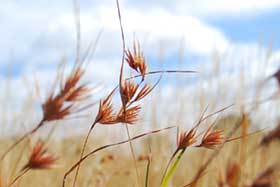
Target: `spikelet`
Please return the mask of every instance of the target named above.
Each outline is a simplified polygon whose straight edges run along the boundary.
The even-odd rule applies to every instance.
[[[79,86],[78,84],[81,78],[84,73],[84,71],[79,65],[73,72],[73,73],[68,76],[65,81],[65,85],[61,79],[60,88],[57,94],[53,91],[47,98],[46,101],[42,104],[43,116],[43,121],[48,121],[59,120],[64,118],[75,112],[77,101],[80,101],[88,97],[90,89],[88,88],[87,84],[84,84]]]
[[[111,103],[112,96],[114,92],[114,89],[105,99],[100,101],[98,113],[95,119],[95,123],[106,124],[115,124],[116,122],[116,114],[114,114],[113,110],[112,101]]]
[[[124,123],[132,125],[137,123],[139,120],[139,115],[141,108],[138,104],[137,106],[135,106],[128,108],[124,111],[125,110],[121,109],[117,116],[116,122],[120,123]]]
[[[135,95],[139,87],[138,83],[137,85],[135,84],[131,81],[124,81],[124,85],[123,83],[120,88],[121,97],[123,104],[123,106],[126,106],[132,99]]]
[[[22,170],[29,169],[48,169],[52,168],[57,160],[53,155],[47,153],[48,151],[45,147],[44,149],[44,144],[42,141],[38,141],[34,147],[33,148],[31,154],[30,154],[28,163],[24,166]]]
[[[144,80],[147,69],[146,62],[145,63],[145,58],[142,51],[141,51],[139,42],[136,43],[134,40],[133,49],[133,53],[129,50],[130,49],[126,50],[126,61],[131,68],[136,71],[141,73],[142,79],[143,80]]]
[[[197,142],[197,140],[195,136],[196,134],[196,130],[197,132],[196,128],[192,128],[190,131],[186,131],[180,134],[177,138],[177,148],[178,150],[185,149],[190,146]]]
[[[225,138],[224,137],[223,130],[216,130],[212,131],[212,127],[210,127],[210,129],[209,127],[202,138],[202,140],[200,144],[200,145],[196,146],[199,147],[204,147],[209,149],[213,149],[215,148],[222,143],[223,143]]]

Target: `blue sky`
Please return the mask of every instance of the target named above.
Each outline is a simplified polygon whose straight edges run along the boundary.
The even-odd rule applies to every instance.
[[[267,73],[271,73],[277,67],[280,57],[280,40],[278,19],[280,15],[280,0],[268,0],[264,1],[254,0],[246,1],[242,0],[194,0],[184,1],[176,0],[172,1],[164,0],[141,1],[131,0],[120,0],[127,45],[131,46],[134,36],[142,43],[144,51],[150,65],[150,69],[157,69],[161,67],[168,69],[177,69],[180,44],[184,46],[185,63],[179,68],[190,69],[196,69],[202,66],[211,67],[211,62],[214,52],[220,55],[227,54],[233,64],[227,63],[231,68],[239,68],[244,66],[249,71],[256,72],[255,66],[264,56],[265,51],[269,48],[269,41],[273,38],[274,49],[269,59],[271,65]],[[55,70],[62,57],[66,57],[71,62],[75,57],[75,29],[73,15],[73,4],[71,0],[42,0],[38,1],[32,0],[28,1],[20,0],[3,0],[0,4],[0,23],[1,27],[0,34],[0,88],[3,88],[6,79],[7,69],[11,72],[14,87],[22,87],[22,77],[32,82],[36,73],[43,90],[48,84],[50,75],[54,75]],[[99,31],[104,28],[95,55],[90,64],[87,75],[87,79],[110,84],[111,80],[117,80],[121,54],[121,44],[117,14],[116,5],[114,0],[99,1],[95,0],[81,0],[82,48],[86,48],[90,41],[95,39]],[[158,65],[158,58],[160,49],[164,60],[164,66]],[[248,59],[253,62],[243,64]]]
[[[276,10],[272,10],[256,16],[240,18],[241,17],[235,17],[224,19],[225,18],[208,19],[207,22],[212,25],[219,28],[229,37],[234,41],[247,42],[254,42],[258,40],[263,40],[267,42],[273,39],[275,48],[280,48],[280,34],[279,36],[280,30],[280,26],[278,23],[277,19],[280,15],[279,9]]]

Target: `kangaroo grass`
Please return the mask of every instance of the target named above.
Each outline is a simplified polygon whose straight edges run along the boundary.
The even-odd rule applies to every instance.
[[[188,186],[192,187],[196,187],[199,179],[205,175],[205,172],[208,167],[212,162],[220,153],[222,149],[226,143],[234,141],[240,139],[245,138],[243,135],[238,137],[232,138],[233,134],[240,128],[242,120],[241,121],[236,123],[233,129],[228,133],[224,139],[224,140],[218,148],[214,150],[214,151],[203,165],[200,166],[200,167],[193,178],[192,181],[187,184],[182,186],[182,187],[186,187]],[[254,134],[261,132],[263,130],[258,130],[258,131],[247,134],[246,137],[248,137]]]
[[[199,135],[197,135],[197,131],[199,126],[202,122],[216,114],[217,114],[233,106],[233,104],[208,115],[204,117],[207,107],[206,108],[203,112],[200,118],[196,124],[190,131],[186,131],[179,134],[177,130],[177,148],[172,155],[168,163],[164,172],[163,177],[161,181],[161,187],[166,187],[179,162],[181,159],[187,148],[191,146],[197,142],[197,139]],[[223,142],[224,138],[223,140],[222,132],[219,131],[218,134],[216,131],[212,132],[210,131],[212,127],[212,124],[209,129],[206,132],[200,145],[198,146],[207,147],[205,148],[213,147],[219,145]],[[174,162],[170,167],[170,165],[172,161],[176,155],[178,155],[177,156]]]
[[[89,137],[97,123],[104,125],[113,125],[121,123],[125,125],[128,139],[130,139],[130,134],[128,125],[132,125],[136,124],[139,120],[139,114],[141,110],[141,106],[137,103],[150,94],[154,88],[158,85],[161,79],[163,73],[192,73],[195,71],[181,71],[173,70],[161,71],[147,72],[147,67],[144,55],[141,49],[139,42],[134,41],[133,46],[133,50],[126,49],[124,33],[122,24],[120,8],[118,0],[115,2],[117,3],[118,15],[121,32],[122,42],[122,49],[123,49],[119,79],[119,85],[114,88],[113,90],[104,100],[100,101],[98,113],[85,138],[80,156],[80,160],[83,157],[85,150]],[[139,83],[135,83],[132,79],[138,78],[138,75],[127,78],[124,78],[123,74],[124,70],[125,63],[135,72],[139,72],[142,79]],[[122,106],[118,111],[119,112],[115,112],[111,100],[112,96],[118,88]],[[160,73],[161,75],[157,82],[152,86],[147,85],[149,84],[144,84],[146,74],[159,74]],[[129,143],[131,154],[133,158],[138,184],[139,186],[139,174],[137,166],[137,163],[133,147],[132,142]],[[73,183],[73,187],[75,186],[78,176],[80,165],[79,165],[76,170],[74,179]]]
[[[78,66],[67,78],[64,83],[61,79],[59,92],[56,93],[54,88],[42,105],[43,116],[39,123],[32,130],[28,132],[11,145],[4,153],[1,157],[1,161],[6,157],[9,152],[13,150],[16,146],[28,137],[36,132],[47,122],[63,119],[73,114],[77,113],[77,111],[81,111],[81,108],[76,104],[80,101],[86,99],[90,90],[88,88],[86,84],[78,85],[79,82],[84,73],[84,71],[81,66]]]

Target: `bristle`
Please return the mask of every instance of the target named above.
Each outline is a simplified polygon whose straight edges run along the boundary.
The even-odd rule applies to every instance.
[[[139,101],[145,97],[152,91],[153,87],[148,86],[150,85],[145,84],[141,90],[140,90],[135,99],[135,101]]]

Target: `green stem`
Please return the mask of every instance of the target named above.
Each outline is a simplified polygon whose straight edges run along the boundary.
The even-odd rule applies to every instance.
[[[176,159],[172,166],[171,166],[167,172],[167,174],[165,175],[161,184],[160,187],[166,187],[169,181],[177,166],[184,153],[186,149],[182,149],[179,153],[179,154]]]
[[[148,187],[149,185],[149,178],[150,168],[150,164],[151,162],[149,158],[147,165],[146,172],[145,183],[145,187]]]

